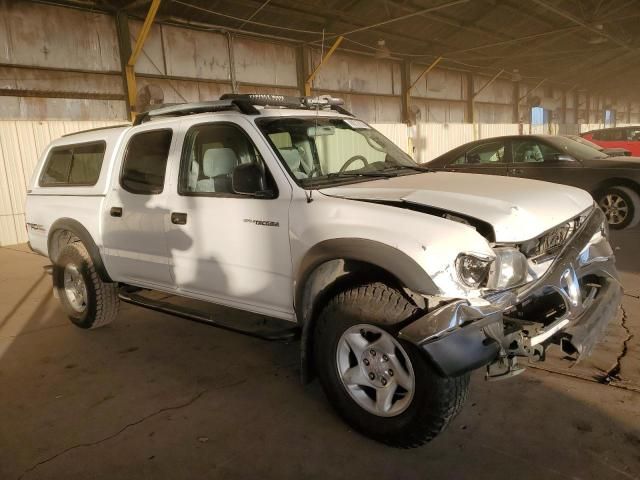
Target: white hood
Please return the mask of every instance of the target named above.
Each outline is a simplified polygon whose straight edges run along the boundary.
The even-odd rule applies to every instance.
[[[577,188],[545,182],[508,177],[444,172],[430,172],[422,174],[410,175],[359,183],[346,186],[326,188],[321,190],[323,194],[350,199],[390,201],[401,201],[433,207],[479,219],[492,225],[498,243],[513,243],[528,240],[579,214],[594,204],[590,193]]]

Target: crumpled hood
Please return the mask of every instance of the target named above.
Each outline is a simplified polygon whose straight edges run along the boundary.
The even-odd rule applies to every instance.
[[[590,193],[577,188],[540,181],[498,176],[444,172],[430,172],[422,174],[410,175],[321,189],[321,193],[331,196],[358,200],[401,201],[433,207],[479,219],[492,225],[498,243],[514,243],[528,240],[579,214],[594,204]]]

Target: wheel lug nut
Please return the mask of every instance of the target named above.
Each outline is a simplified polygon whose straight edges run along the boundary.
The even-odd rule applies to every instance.
[[[389,360],[389,357],[385,354],[383,354],[383,357],[382,357],[385,362]]]
[[[386,386],[387,382],[388,381],[384,378],[382,378],[381,381],[382,385],[385,386]]]
[[[375,374],[371,372],[368,376],[369,376],[370,380],[374,380],[375,378]]]
[[[374,356],[376,355],[376,351],[372,349],[371,348],[370,353],[373,357]]]
[[[369,366],[370,363],[368,359],[364,359],[363,362],[365,366]]]
[[[388,372],[388,375],[392,377],[394,374],[393,370],[390,369]]]

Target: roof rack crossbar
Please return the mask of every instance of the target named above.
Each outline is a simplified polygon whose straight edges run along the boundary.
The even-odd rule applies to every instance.
[[[250,102],[239,99],[220,99],[222,100],[203,102],[177,104],[158,108],[142,113],[135,118],[134,125],[138,125],[151,120],[152,118],[164,116],[182,116],[200,113],[215,112],[234,110],[239,110],[243,113],[250,115],[256,115],[260,113]]]

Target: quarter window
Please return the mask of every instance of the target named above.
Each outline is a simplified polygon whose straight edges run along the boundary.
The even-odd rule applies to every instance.
[[[165,130],[144,131],[133,136],[128,143],[123,164],[121,178],[121,184],[124,189],[134,194],[159,194],[163,191],[166,168],[172,137],[172,130]]]
[[[237,126],[225,123],[199,125],[192,127],[186,134],[182,155],[179,192],[184,195],[228,196],[237,194],[233,180],[242,184],[242,194],[259,194],[263,197],[273,197],[276,190],[274,182],[266,167],[260,154],[246,134]],[[247,185],[251,186],[248,192]]]
[[[102,142],[79,144],[53,148],[50,152],[39,183],[40,187],[65,186],[91,186],[97,183],[100,173],[107,143]]]

